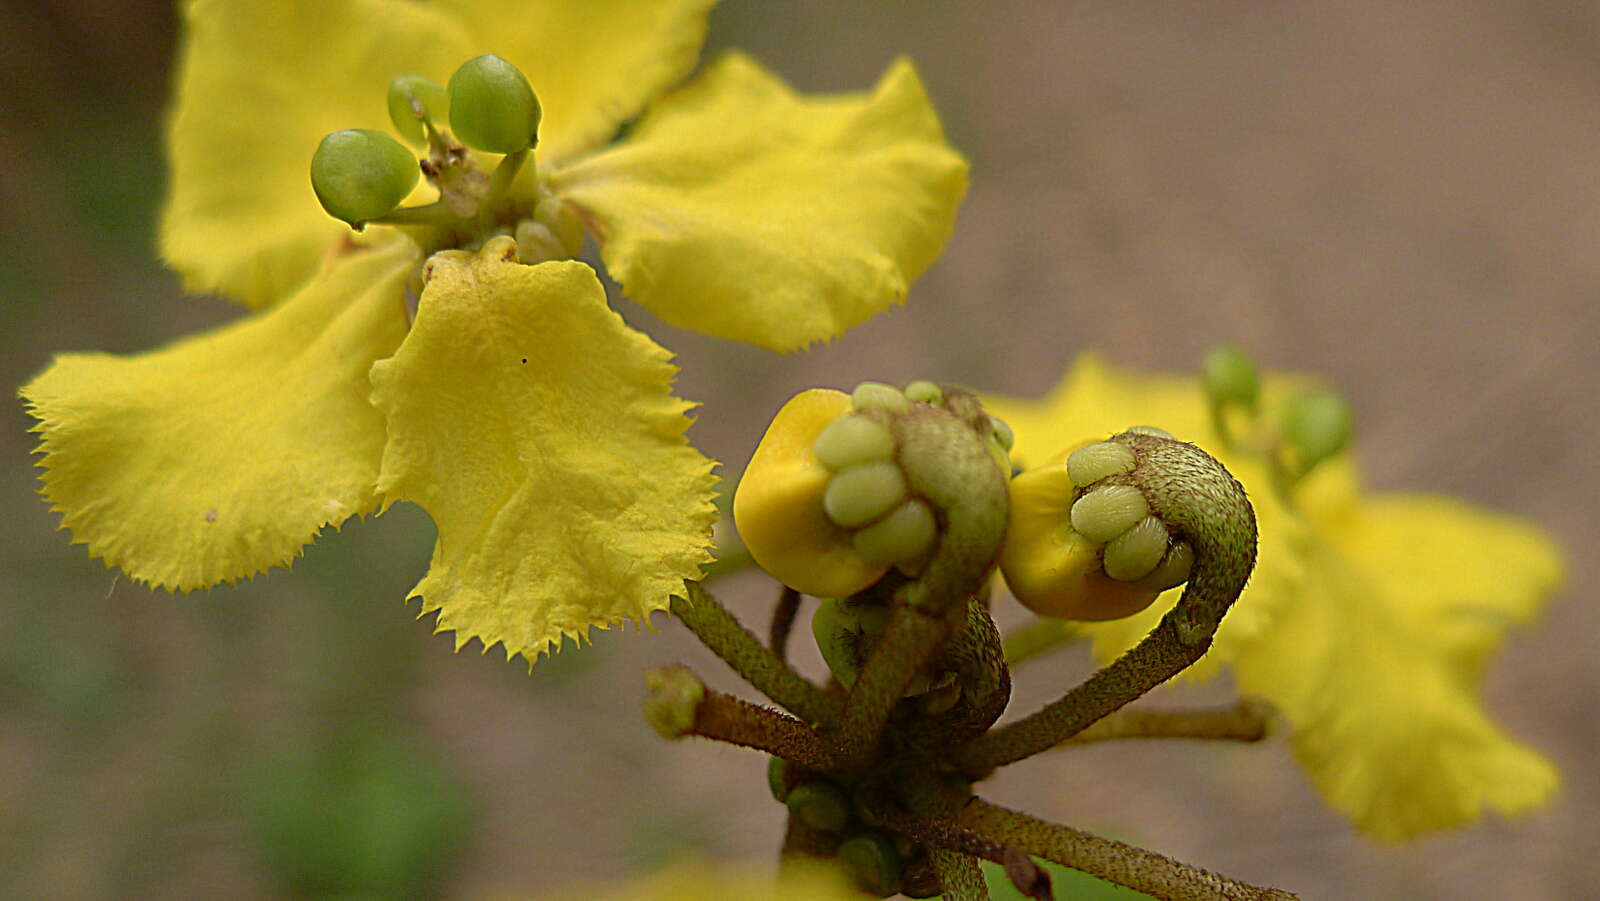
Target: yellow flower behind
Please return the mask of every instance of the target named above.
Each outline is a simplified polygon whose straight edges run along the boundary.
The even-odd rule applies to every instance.
[[[691,860],[677,863],[657,872],[623,882],[596,885],[574,890],[537,896],[536,901],[702,901],[709,898],[727,898],[742,901],[858,901],[866,896],[847,881],[839,868],[816,862],[802,861],[786,862],[781,874],[748,865]]]
[[[1286,718],[1295,755],[1327,802],[1375,838],[1392,841],[1470,823],[1490,811],[1509,817],[1546,804],[1560,780],[1553,766],[1535,751],[1507,736],[1485,713],[1478,695],[1482,671],[1510,626],[1529,623],[1561,580],[1562,558],[1548,538],[1530,524],[1446,497],[1404,494],[1364,495],[1348,454],[1322,464],[1282,498],[1258,456],[1224,450],[1213,432],[1199,379],[1120,369],[1085,354],[1042,402],[986,396],[985,407],[1011,424],[1016,435],[1015,458],[1027,468],[1086,438],[1099,438],[1134,424],[1158,425],[1213,452],[1244,483],[1257,510],[1261,539],[1257,573],[1222,625],[1202,673],[1230,664],[1240,693],[1270,700]],[[1115,622],[1074,625],[1094,636],[1096,656],[1110,661],[1142,638],[1178,597],[1173,590],[1144,613]],[[1263,407],[1270,410],[1302,381],[1280,376],[1265,379]]]
[[[686,443],[689,404],[673,396],[671,355],[617,317],[590,267],[552,254],[523,260],[506,234],[544,209],[587,231],[624,291],[675,325],[784,352],[833,337],[896,302],[943,248],[965,187],[966,162],[949,147],[913,68],[898,61],[871,92],[815,98],[799,95],[747,58],[729,53],[674,93],[667,90],[695,68],[712,0],[532,0],[511,5],[473,0],[194,0],[181,5],[186,27],[168,133],[172,180],[161,229],[162,253],[192,291],[221,293],[257,312],[233,325],[140,355],[66,354],[21,390],[42,436],[44,493],[79,543],[142,583],[188,591],[288,564],[322,528],[405,499],[425,507],[440,531],[431,567],[413,594],[440,613],[439,627],[531,659],[566,638],[657,610],[710,560],[714,465]],[[374,225],[357,234],[321,210],[307,173],[322,136],[339,129],[389,129],[385,87],[403,73],[445,82],[456,65],[488,51],[524,71],[544,107],[534,166],[523,166],[496,210],[518,221],[462,218],[478,235]],[[469,151],[470,164],[487,174],[495,159]],[[425,183],[410,201],[435,199]]]

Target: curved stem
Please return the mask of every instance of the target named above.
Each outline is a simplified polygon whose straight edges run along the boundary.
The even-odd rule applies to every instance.
[[[968,801],[958,818],[967,827],[995,836],[1032,854],[1125,887],[1171,901],[1295,901],[1297,896],[1281,890],[1254,886],[1203,870],[1146,850],[1028,816],[974,797]]]
[[[799,610],[800,600],[799,592],[785,585],[781,592],[779,601],[774,610],[769,632],[769,647],[778,659],[787,662],[787,643]]]
[[[743,679],[767,697],[807,722],[832,723],[839,714],[840,701],[806,679],[787,665],[745,628],[698,583],[689,582],[685,597],[671,597],[670,611]]]

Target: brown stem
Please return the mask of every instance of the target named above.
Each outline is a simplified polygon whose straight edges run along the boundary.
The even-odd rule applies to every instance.
[[[1169,901],[1296,901],[1297,896],[1281,890],[1248,885],[1171,859],[1146,850],[1029,816],[973,797],[959,814],[959,822],[969,828],[999,837],[1025,851],[1107,881]]]
[[[976,859],[960,853],[932,848],[929,853],[938,879],[943,890],[943,901],[989,901],[990,896]]]
[[[933,819],[906,812],[878,797],[869,805],[872,815],[888,827],[934,849],[954,852],[1000,864],[1004,867],[1010,880],[1026,897],[1048,901],[1053,897],[1049,876],[1019,848],[1001,842],[946,819]]]
[[[838,759],[809,725],[772,709],[749,703],[733,696],[706,689],[703,700],[698,705],[692,726],[683,733],[761,750],[811,770],[832,771],[839,769]]]
[[[778,603],[774,610],[769,633],[769,647],[778,660],[787,662],[787,643],[799,609],[800,595],[797,590],[784,585]]]

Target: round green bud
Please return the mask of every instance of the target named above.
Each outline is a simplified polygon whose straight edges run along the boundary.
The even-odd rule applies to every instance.
[[[883,603],[857,602],[854,605],[857,611],[859,628],[862,634],[869,636],[880,635],[886,626],[890,616],[889,606]]]
[[[908,383],[904,391],[906,397],[913,401],[930,404],[940,404],[943,400],[943,390],[935,382],[924,380],[919,380]]]
[[[898,389],[890,385],[874,382],[861,382],[852,393],[852,405],[857,410],[882,409],[897,413],[907,412],[910,408],[910,400]]]
[[[996,441],[1008,452],[1013,449],[1015,441],[1014,432],[1008,424],[997,417],[990,415],[989,419],[992,433]]]
[[[840,843],[835,853],[837,859],[863,890],[879,897],[887,897],[898,892],[901,874],[901,858],[892,838],[878,831],[866,831],[850,836]]]
[[[327,134],[318,145],[311,161],[311,180],[317,199],[329,214],[358,229],[366,222],[391,213],[410,193],[420,178],[419,162],[408,149],[384,132],[367,129],[348,129]]]
[[[1194,555],[1192,548],[1187,542],[1180,541],[1173,544],[1166,555],[1152,572],[1138,580],[1138,585],[1143,588],[1159,592],[1173,588],[1188,580],[1193,565]]]
[[[468,146],[495,153],[508,154],[528,149],[536,143],[541,116],[540,104],[525,76],[511,63],[493,54],[484,54],[462,64],[451,77],[448,85],[449,119],[454,134]]]
[[[1091,541],[1099,543],[1106,542],[1120,535],[1145,518],[1149,513],[1146,499],[1136,487],[1125,485],[1105,485],[1087,492],[1074,503],[1070,511],[1070,522],[1075,531]]]
[[[445,89],[434,81],[418,75],[400,75],[391,80],[388,90],[387,103],[390,120],[398,133],[415,146],[426,145],[426,132],[422,122],[424,118],[435,121],[446,119],[448,114],[448,102]]]
[[[767,770],[767,780],[769,789],[774,799],[781,803],[785,803],[788,793],[788,763],[782,758],[774,756],[769,758],[769,762]]]
[[[886,426],[866,417],[853,415],[839,418],[823,429],[813,444],[813,449],[819,461],[832,470],[839,471],[862,463],[891,460],[895,451],[895,442],[892,434]]]
[[[1157,517],[1147,516],[1130,529],[1106,543],[1103,553],[1103,567],[1107,576],[1120,581],[1135,581],[1143,578],[1155,570],[1167,553],[1170,536],[1164,524]]]
[[[871,563],[889,565],[917,558],[931,548],[938,534],[938,525],[932,510],[921,500],[912,499],[902,504],[878,521],[859,530],[852,535],[852,547],[861,557]]]
[[[851,800],[841,789],[831,783],[819,780],[796,787],[788,794],[785,803],[793,816],[811,829],[821,832],[837,832],[845,827],[850,821]]]
[[[1236,405],[1248,409],[1255,409],[1259,400],[1259,376],[1254,360],[1237,347],[1225,345],[1213,348],[1206,355],[1202,364],[1202,380],[1208,396],[1216,403]]]
[[[1298,455],[1303,469],[1308,470],[1320,462],[1340,452],[1349,441],[1352,429],[1352,413],[1347,403],[1336,393],[1323,389],[1310,389],[1302,392],[1291,398],[1284,411],[1282,426],[1285,439]]]
[[[1082,488],[1109,476],[1128,472],[1135,468],[1137,461],[1132,450],[1124,444],[1113,442],[1101,442],[1083,447],[1069,455],[1067,462],[1069,479],[1074,486]]]
[[[851,467],[838,472],[829,481],[824,493],[823,506],[828,518],[837,525],[848,528],[864,525],[889,512],[906,497],[906,480],[899,467],[889,461],[877,461]]]

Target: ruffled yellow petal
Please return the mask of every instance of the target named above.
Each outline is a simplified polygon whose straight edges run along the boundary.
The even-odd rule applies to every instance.
[[[1031,469],[1088,440],[1100,440],[1134,425],[1157,425],[1183,440],[1195,442],[1218,458],[1243,484],[1255,509],[1260,536],[1257,567],[1242,595],[1224,619],[1211,650],[1184,674],[1186,678],[1208,678],[1267,627],[1275,607],[1292,594],[1303,575],[1298,544],[1304,541],[1305,528],[1296,515],[1284,508],[1270,488],[1270,474],[1255,460],[1226,453],[1215,436],[1198,379],[1111,366],[1095,353],[1082,354],[1057,386],[1040,402],[983,394],[984,408],[1010,425],[1016,438],[1011,457],[1021,466]],[[1154,604],[1131,616],[1105,622],[1074,624],[1073,628],[1092,636],[1096,658],[1108,663],[1145,638],[1181,595],[1181,587],[1164,593]],[[1287,379],[1265,385],[1269,403],[1287,389]],[[1312,480],[1331,476],[1319,471]]]
[[[282,298],[312,275],[329,247],[351,231],[322,210],[310,186],[309,163],[320,139],[329,132],[345,128],[390,129],[386,105],[386,87],[392,76],[412,72],[445,82],[457,64],[476,53],[452,18],[432,5],[401,0],[198,0],[185,8],[187,30],[178,66],[174,104],[168,130],[172,185],[161,228],[162,257],[182,274],[189,291],[220,293],[255,308]],[[373,228],[369,238],[380,241],[387,229]]]
[[[955,211],[966,187],[966,162],[949,147],[913,67],[903,60],[893,65],[870,94],[812,98],[800,96],[746,57],[729,54],[692,83],[653,106],[627,141],[553,173],[551,184],[586,216],[599,238],[605,263],[627,292],[671,324],[783,351],[835,336],[904,298],[909,284],[937,257],[952,229]]]
[[[427,282],[412,331],[394,356],[372,367],[373,401],[389,418],[379,487],[384,503],[411,499],[430,513],[440,534],[429,572],[414,590],[426,612],[439,609],[438,629],[456,631],[458,647],[473,637],[533,660],[554,643],[660,609],[708,559],[714,520],[712,463],[687,445],[688,404],[669,392],[675,371],[667,352],[627,326],[608,306],[593,270],[578,262],[516,263],[514,241],[500,237],[476,254],[449,250],[426,263]]]
[[[609,139],[622,122],[640,113],[646,103],[686,77],[697,61],[705,37],[707,13],[717,0],[573,0],[558,2],[508,4],[499,0],[441,0],[440,6],[454,11],[479,52],[494,52],[515,64],[526,74],[544,109],[537,154],[545,163],[562,162]]]
[[[406,334],[403,281],[416,259],[404,244],[346,256],[275,310],[149,353],[124,358],[99,353],[64,355],[20,392],[40,422],[44,491],[78,541],[137,580],[182,591],[238,578],[289,562],[320,528],[376,506],[373,488],[384,443],[384,421],[368,402],[367,372],[374,361],[392,353]]]
[[[1407,537],[1419,526],[1451,539],[1479,539],[1470,544],[1415,543],[1383,520],[1394,505],[1346,523],[1331,541],[1311,547],[1308,576],[1294,604],[1287,605],[1266,635],[1234,661],[1241,692],[1263,696],[1280,709],[1293,727],[1290,738],[1297,758],[1327,802],[1379,840],[1398,841],[1428,831],[1466,825],[1490,810],[1508,817],[1545,804],[1560,781],[1554,767],[1535,751],[1507,736],[1485,715],[1476,692],[1483,655],[1498,644],[1504,627],[1529,616],[1560,569],[1548,545],[1524,525],[1479,514],[1453,502],[1405,499],[1398,506],[1409,508]]]

